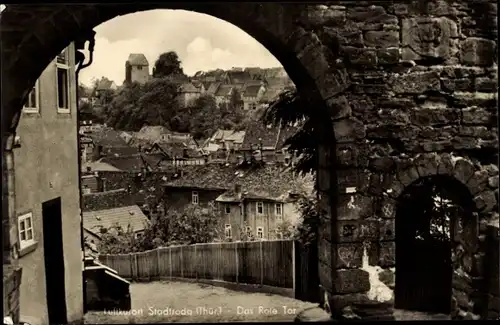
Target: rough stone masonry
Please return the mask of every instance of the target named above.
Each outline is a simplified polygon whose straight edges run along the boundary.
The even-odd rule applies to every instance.
[[[395,219],[397,198],[406,187],[421,177],[439,174],[452,176],[468,188],[477,208],[478,235],[465,230],[461,235],[470,247],[458,247],[454,252],[452,306],[452,319],[471,319],[488,318],[482,282],[487,271],[484,267],[486,225],[494,220],[498,226],[498,159],[497,90],[497,4],[493,1],[451,1],[361,2],[348,1],[330,5],[315,5],[309,7],[302,23],[314,32],[324,45],[340,41],[341,60],[347,69],[352,85],[343,95],[334,99],[340,108],[334,127],[337,144],[339,195],[336,220],[323,219],[320,248],[320,274],[325,308],[339,319],[391,319],[394,304],[395,238]],[[319,190],[329,190],[329,183],[325,179]],[[327,226],[331,221],[336,223],[332,234]]]
[[[403,1],[333,1],[323,4],[240,3],[230,4],[173,3],[122,5],[29,5],[9,5],[2,13],[2,151],[16,127],[22,102],[47,64],[79,31],[92,28],[118,15],[162,7],[199,11],[229,21],[251,34],[280,60],[299,90],[322,100],[333,122],[327,127],[317,126],[323,140],[319,144],[318,189],[323,214],[319,248],[320,277],[324,307],[336,318],[390,319],[392,315],[395,261],[395,218],[398,198],[405,188],[419,178],[432,175],[446,175],[461,182],[470,193],[475,206],[475,220],[466,231],[460,233],[462,244],[453,251],[453,319],[491,318],[485,310],[497,300],[484,301],[489,297],[484,289],[485,274],[489,274],[485,263],[486,229],[491,224],[498,226],[498,202],[497,45],[497,1],[483,0],[456,1],[435,0]],[[16,224],[8,220],[7,200],[4,195],[3,220],[7,231]]]

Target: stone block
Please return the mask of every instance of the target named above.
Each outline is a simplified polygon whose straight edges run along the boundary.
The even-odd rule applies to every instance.
[[[479,77],[475,79],[475,90],[481,92],[497,92],[498,88],[498,82],[496,79],[492,78],[483,77]]]
[[[499,176],[497,175],[488,178],[488,184],[490,187],[495,189],[499,187]]]
[[[494,192],[489,190],[483,192],[479,194],[474,197],[474,201],[476,205],[477,208],[483,212],[483,213],[492,211],[497,204],[497,199]]]
[[[332,243],[326,240],[326,238],[320,237],[318,243],[318,256],[319,260],[325,264],[325,265],[330,266],[332,265],[332,255],[331,257],[332,251]]]
[[[394,271],[390,269],[384,269],[383,271],[379,273],[379,280],[390,288],[393,289],[395,288],[395,271]]]
[[[346,244],[335,244],[336,258],[335,257],[336,264],[336,269],[347,269],[358,268],[362,266],[363,248],[362,243],[350,243]]]
[[[402,171],[398,172],[398,178],[399,182],[405,186],[407,186],[411,184],[415,181],[420,178],[420,176],[416,167],[412,166]]]
[[[352,112],[351,106],[346,97],[344,96],[340,96],[332,98],[331,98],[326,101],[327,107],[330,113],[332,120],[338,120],[350,117]]]
[[[420,176],[421,177],[425,177],[431,175],[436,175],[439,164],[438,157],[436,154],[420,154],[416,159],[415,164],[417,167],[417,171]]]
[[[391,219],[395,218],[396,214],[397,205],[397,201],[391,198],[385,197],[382,202],[381,205],[381,217],[385,219]]]
[[[460,111],[455,109],[445,108],[438,108],[440,109],[432,108],[416,108],[412,110],[412,116],[411,120],[413,124],[420,126],[426,126],[440,124],[438,125],[448,124],[452,124],[460,122]]]
[[[460,159],[455,162],[453,173],[452,175],[458,180],[462,182],[463,184],[467,184],[468,180],[474,175],[475,169],[473,165],[469,160],[464,159]]]
[[[332,8],[331,6],[319,5],[315,5],[317,6],[312,6],[306,11],[307,15],[302,19],[307,25],[320,26],[340,26],[344,24],[346,20],[346,10],[341,8]]]
[[[439,91],[441,87],[439,76],[436,72],[416,72],[412,73],[404,74],[403,75],[396,77],[391,82],[393,91],[398,94],[419,94],[423,93],[427,91]]]
[[[306,309],[299,312],[295,318],[294,322],[329,322],[333,320],[330,314],[323,309],[319,307],[311,307]]]
[[[474,37],[470,37],[461,42],[460,46],[461,48],[460,58],[462,63],[467,65],[484,66],[490,66],[495,62],[497,45],[494,41],[486,39]]]
[[[380,242],[379,256],[379,260],[378,265],[381,267],[391,267],[395,266],[395,262],[396,254],[395,249],[396,251],[396,246],[394,241],[391,241],[387,242]]]
[[[318,270],[319,274],[319,281],[321,285],[324,289],[325,290],[329,292],[333,292],[334,289],[332,279],[332,268],[329,266],[321,262],[319,262]]]
[[[350,270],[336,270],[335,281],[334,285],[335,287],[335,293],[343,294],[350,293],[358,293],[365,292],[370,290],[369,274],[365,271],[360,269],[354,269]]]
[[[373,215],[373,199],[369,197],[357,194],[353,195],[339,195],[338,200],[337,212],[337,216],[338,220],[357,220],[361,218],[368,217]]]
[[[333,97],[346,90],[350,85],[349,77],[347,71],[344,69],[339,69],[331,68],[323,75],[316,79],[315,80],[317,86],[319,91],[322,98],[326,100]]]
[[[379,222],[380,227],[379,236],[379,240],[384,241],[396,240],[395,239],[395,220],[393,219],[384,219]]]
[[[498,97],[497,93],[477,92],[455,92],[452,94],[453,104],[454,107],[468,108],[470,109],[475,107],[488,108],[496,108],[498,101]]]
[[[348,62],[352,65],[358,66],[361,68],[375,67],[378,63],[377,58],[377,53],[375,49],[364,49],[355,47],[347,46],[342,46],[341,52],[347,62]]]
[[[366,31],[364,37],[365,45],[371,47],[384,48],[399,47],[399,31]]]
[[[445,153],[438,156],[440,157],[440,161],[437,172],[440,175],[453,175],[454,166],[451,155],[447,153]]]
[[[485,190],[487,186],[488,182],[488,172],[485,170],[478,170],[480,171],[475,171],[473,175],[469,179],[466,184],[469,191],[471,195],[475,195]]]
[[[462,122],[465,124],[476,125],[481,124],[486,125],[490,125],[496,117],[493,113],[483,108],[472,107],[470,108],[462,109]]]
[[[436,18],[418,17],[416,18],[407,18],[402,20],[402,45],[405,47],[403,53],[403,60],[418,60],[424,57],[438,58],[444,60],[449,58],[451,50],[451,37],[456,37],[457,24],[451,20],[444,18]]]
[[[456,300],[458,306],[462,308],[467,309],[469,305],[470,301],[469,296],[468,294],[462,291],[454,289],[452,289],[452,295]]]

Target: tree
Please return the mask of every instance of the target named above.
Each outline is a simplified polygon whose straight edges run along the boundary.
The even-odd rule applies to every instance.
[[[154,125],[171,126],[174,117],[179,110],[179,106],[177,98],[178,92],[178,85],[167,79],[153,79],[145,84],[143,88],[143,93],[137,103],[139,109],[137,112],[143,124]]]
[[[265,109],[261,118],[263,123],[278,126],[296,124],[300,125],[299,130],[285,141],[284,145],[289,146],[289,150],[296,153],[299,158],[294,169],[300,173],[311,173],[315,171],[317,160],[318,162],[317,145],[320,140],[316,131],[318,123],[324,123],[321,118],[317,113],[319,110],[312,109],[312,103],[294,90],[287,90],[280,94],[278,98]]]
[[[135,236],[133,229],[130,228],[124,229],[117,224],[116,224],[108,228],[100,228],[100,240],[97,249],[100,254],[124,254],[141,251],[141,248],[138,241]]]
[[[153,70],[153,78],[164,78],[173,76],[184,75],[183,70],[181,66],[181,62],[176,52],[170,51],[171,52],[162,53],[156,61]]]

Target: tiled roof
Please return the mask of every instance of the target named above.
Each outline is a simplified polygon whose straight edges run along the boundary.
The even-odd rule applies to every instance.
[[[248,71],[229,71],[228,70],[227,75],[231,83],[245,83],[243,82],[253,79]]]
[[[290,194],[300,194],[307,195],[312,193],[314,183],[311,175],[300,176],[289,169],[285,169],[272,165],[261,165],[242,172],[243,176],[236,178],[232,188],[219,197],[217,201],[226,201],[237,200],[243,197],[249,199],[260,199],[267,200],[286,201]],[[234,190],[234,184],[238,184],[240,187],[239,193]]]
[[[127,62],[131,65],[138,66],[146,66],[150,64],[144,54],[140,53],[131,53],[128,58]]]
[[[224,140],[228,141],[232,141],[236,143],[243,143],[243,142],[245,135],[245,131],[224,130],[220,129],[214,133],[210,140],[213,141],[224,141]]]
[[[93,141],[96,146],[100,145],[109,147],[116,146],[128,146],[124,139],[120,135],[120,133],[110,128],[101,128],[103,129],[93,131],[87,135],[93,140]]]
[[[195,84],[189,83],[183,83],[180,87],[179,91],[182,93],[199,93],[200,91],[201,90],[194,85]]]
[[[139,171],[146,167],[142,158],[140,154],[125,156],[115,157],[103,157],[100,161],[111,165],[120,170],[125,171]]]
[[[221,84],[220,82],[214,82],[210,84],[208,90],[207,88],[207,93],[214,95],[216,94]]]
[[[245,135],[244,140],[242,146],[243,149],[248,150],[252,147],[256,151],[262,142],[262,147],[275,147],[277,140],[279,128],[274,126],[266,126],[261,120],[250,122],[245,131]]]
[[[154,144],[156,145],[172,159],[175,158],[195,158],[203,156],[198,152],[186,146],[185,144],[177,142],[173,142],[171,143],[158,143]]]
[[[162,135],[171,133],[169,129],[163,126],[143,126],[140,131],[135,134],[135,138],[143,140],[153,141],[151,142],[158,141],[161,137]]]
[[[295,126],[296,125],[292,126],[288,125],[289,126],[283,126],[280,128],[280,132],[277,141],[276,146],[276,150],[281,150],[284,146],[285,141],[292,136],[298,131],[300,127],[299,125]]]
[[[232,181],[239,175],[234,175],[237,170],[235,166],[217,163],[212,164],[183,166],[182,170],[182,174],[183,175],[164,184],[169,187],[183,187],[204,189],[225,190],[231,188]]]
[[[141,154],[141,156],[143,160],[150,168],[154,170],[155,169],[159,166],[160,162],[165,159],[164,155],[160,153],[161,154]]]
[[[114,82],[110,80],[103,77],[104,78],[100,78],[102,79],[98,81],[96,88],[96,90],[107,90],[112,88]]]
[[[128,146],[112,146],[103,148],[102,154],[109,156],[117,157],[122,156],[128,156],[136,154],[140,153],[139,152],[137,148],[130,146],[126,145]]]
[[[201,82],[203,85],[205,90],[208,91],[209,88],[211,84],[211,82]]]
[[[119,169],[108,163],[103,162],[99,161],[96,161],[92,162],[87,162],[83,164],[82,165],[82,171],[86,171],[89,166],[91,171],[120,171]]]
[[[232,85],[222,85],[217,89],[217,93],[216,91],[215,96],[229,96],[233,87]]]
[[[83,211],[83,225],[85,229],[97,235],[100,235],[100,227],[109,228],[117,224],[122,227],[122,229],[126,231],[130,225],[131,229],[134,231],[141,231],[145,229],[149,222],[148,219],[137,205],[133,205],[124,207],[93,211]]]
[[[244,91],[243,94],[244,97],[257,97],[258,94],[260,89],[261,89],[261,85],[249,85],[251,86],[247,86]]]

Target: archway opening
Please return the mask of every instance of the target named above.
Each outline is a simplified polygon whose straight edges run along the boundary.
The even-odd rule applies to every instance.
[[[432,176],[421,178],[408,186],[399,199],[396,215],[396,269],[395,308],[400,309],[432,313],[450,314],[453,310],[453,272],[462,272],[458,255],[462,255],[458,251],[472,252],[473,243],[466,241],[475,230],[475,207],[472,197],[466,187],[455,179],[448,176]]]

